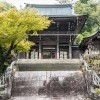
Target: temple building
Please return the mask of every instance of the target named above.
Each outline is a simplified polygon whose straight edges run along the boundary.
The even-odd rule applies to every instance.
[[[96,30],[98,31],[96,32],[90,36],[89,36],[85,38],[84,37],[81,43],[80,42],[79,48],[81,52],[81,54],[86,54],[84,53],[91,54],[100,54],[100,30]]]
[[[61,5],[55,5],[57,4],[51,5],[45,5],[32,4],[31,5],[32,8],[36,8],[39,12],[41,14],[49,17],[49,20],[53,20],[54,23],[51,24],[48,29],[43,30],[38,32],[38,36],[29,36],[29,40],[35,42],[35,46],[31,47],[31,49],[29,53],[21,53],[19,57],[21,58],[19,59],[74,59],[79,58],[79,49],[77,45],[74,45],[74,41],[79,32],[81,31],[88,17],[87,15],[80,15],[74,14],[73,8],[71,4]],[[26,6],[27,8],[30,4],[26,4]]]

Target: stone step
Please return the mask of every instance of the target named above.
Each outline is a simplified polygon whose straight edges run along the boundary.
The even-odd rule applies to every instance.
[[[24,81],[25,80],[20,81],[16,81],[16,79],[14,83],[13,81],[13,87],[14,87],[18,86],[16,87],[24,86],[34,86],[35,82],[34,80],[30,80]]]
[[[37,93],[38,90],[34,87],[30,86],[23,86],[17,87],[17,86],[13,88],[12,91],[12,96],[29,96]]]
[[[54,59],[40,59],[42,60],[36,59],[38,60],[34,59],[36,60],[30,59],[20,59],[18,63],[17,62],[19,70],[20,71],[61,71],[70,70],[68,71],[73,70],[79,70],[80,69],[80,65],[81,63],[79,59],[71,59],[73,60],[69,59],[64,60],[56,59],[52,60]]]
[[[80,64],[66,64],[62,63],[64,64],[21,64],[17,67],[19,67],[19,71],[63,71],[68,70],[66,71],[70,70],[68,71],[73,70],[80,70]]]
[[[20,64],[46,64],[44,63],[52,64],[59,64],[62,63],[60,64],[67,63],[65,64],[70,63],[68,64],[80,63],[80,59],[19,59],[17,63]]]
[[[35,65],[31,64],[33,65],[19,65],[19,71],[65,71],[65,70],[69,71],[76,70],[80,70],[80,64],[58,64],[60,65],[56,64],[33,64]]]

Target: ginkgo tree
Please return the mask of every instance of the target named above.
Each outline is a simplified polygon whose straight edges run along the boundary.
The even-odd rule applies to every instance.
[[[4,58],[2,60],[1,58],[0,67],[0,68],[1,73],[5,62],[7,62],[7,60],[11,54],[12,51],[23,52],[27,52],[30,48],[30,47],[34,45],[34,43],[28,40],[28,36],[29,35],[25,34],[31,30],[33,30],[33,35],[36,35],[37,33],[37,31],[42,30],[48,28],[51,22],[52,21],[48,20],[48,17],[40,15],[37,11],[30,9],[32,10],[27,9],[21,10],[19,11],[15,9],[17,8],[12,8],[14,9],[11,9],[7,11],[0,13],[0,46],[3,46],[7,50]]]

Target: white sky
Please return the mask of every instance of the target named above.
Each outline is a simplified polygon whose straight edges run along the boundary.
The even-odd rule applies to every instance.
[[[7,2],[14,5],[15,6],[19,9],[21,5],[23,8],[25,6],[24,3],[37,4],[55,4],[59,3],[55,0],[4,0]],[[2,0],[0,0],[0,1],[4,1]],[[72,0],[75,1],[77,0]]]

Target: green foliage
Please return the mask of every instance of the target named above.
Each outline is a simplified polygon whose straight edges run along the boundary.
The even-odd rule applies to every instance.
[[[100,60],[97,55],[96,57],[90,58],[89,63],[91,68],[92,67],[99,75],[100,69]]]
[[[100,13],[100,3],[89,2],[91,0],[87,0],[88,2],[86,3],[78,1],[75,3],[75,13],[80,14],[88,14],[88,19],[81,33],[81,35],[84,35],[80,37],[79,35],[77,38],[79,40],[75,40],[79,42],[76,42],[76,44],[79,44],[81,41],[80,40],[84,39],[83,38],[88,36],[94,33],[96,30],[100,28],[100,15],[99,17]]]
[[[5,59],[7,51],[7,50],[4,46],[0,46],[0,65],[1,63],[4,59]],[[3,70],[3,73],[6,68],[7,67],[5,63],[4,66],[2,70]]]
[[[100,88],[96,88],[96,93],[99,94],[100,94]]]
[[[81,40],[82,42],[83,36],[82,34],[79,34],[76,38],[74,42],[75,44],[79,44],[80,42]]]
[[[86,3],[90,0],[80,0],[81,3]]]
[[[1,2],[0,3],[0,12],[9,10],[10,9],[14,7],[8,3],[4,1],[3,1]]]
[[[33,30],[33,35],[35,34],[36,36],[37,31],[42,30],[48,28],[48,26],[49,26],[51,22],[47,19],[49,18],[38,14],[39,13],[34,10],[24,9],[23,11],[23,9],[19,11],[16,10],[16,8],[14,8],[7,11],[3,12],[0,13],[0,45],[6,48],[7,50],[7,52],[4,60],[3,61],[3,65],[4,63],[8,58],[12,51],[23,52],[27,52],[31,49],[29,48],[34,45],[34,43],[30,41],[28,41],[28,35],[25,33],[28,32],[31,30]]]
[[[70,0],[55,0],[57,1],[61,4],[69,4],[70,2]]]
[[[84,58],[87,62],[91,68],[97,72],[97,74],[100,74],[100,53],[96,53],[96,51],[92,52],[94,51],[91,51],[92,54],[86,54],[88,53],[84,54]]]
[[[27,33],[26,35],[26,31],[34,30],[33,31],[33,32],[37,32],[38,30],[42,30],[47,28],[49,26],[50,22],[47,17],[42,16],[38,14],[38,13],[34,11],[24,10],[20,11],[20,12],[15,9],[12,9],[6,12],[1,13],[0,16],[0,44],[6,46],[8,49],[11,45],[12,43],[13,45],[13,49],[18,49],[16,50],[21,51],[25,50],[26,51],[30,49],[28,48],[32,45],[34,44],[26,39],[28,39]]]

